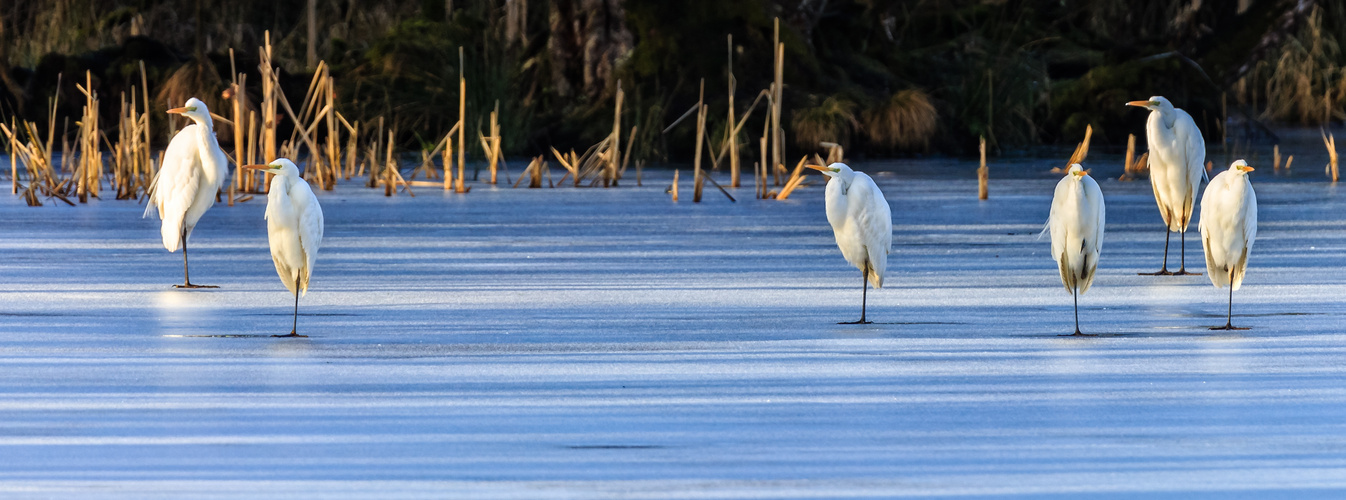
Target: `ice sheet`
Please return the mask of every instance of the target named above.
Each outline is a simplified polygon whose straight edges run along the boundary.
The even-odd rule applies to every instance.
[[[784,498],[967,495],[1213,498],[1346,495],[1346,340],[1341,325],[1346,277],[1346,202],[1327,182],[1255,177],[1261,224],[1245,286],[1234,295],[1235,323],[1253,329],[1230,334],[1206,330],[1224,322],[1226,296],[1204,277],[1137,277],[1159,267],[1164,233],[1147,183],[1103,180],[1109,223],[1096,285],[1080,299],[1082,328],[1101,337],[1072,339],[1071,305],[1040,233],[1055,180],[1049,174],[992,180],[990,201],[977,202],[975,179],[875,173],[893,208],[895,235],[886,288],[869,291],[870,326],[836,325],[859,316],[859,271],[846,265],[831,239],[817,181],[783,202],[755,200],[746,186],[733,204],[708,186],[704,204],[693,204],[685,174],[681,204],[668,201],[668,172],[650,171],[640,188],[519,190],[478,185],[466,197],[428,188],[394,198],[349,185],[320,194],[328,226],[309,295],[301,301],[300,340],[265,337],[289,331],[291,303],[268,258],[262,199],[208,211],[191,239],[193,281],[222,288],[178,292],[182,259],[161,249],[155,220],[139,218],[142,207],[123,201],[29,208],[18,197],[0,196],[0,400],[0,496],[109,498]],[[1188,270],[1205,271],[1195,223],[1187,240]],[[1169,266],[1177,268],[1176,234]]]

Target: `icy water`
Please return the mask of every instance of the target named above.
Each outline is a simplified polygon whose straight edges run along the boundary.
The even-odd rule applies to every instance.
[[[1071,304],[1040,233],[1056,178],[1036,159],[993,165],[992,199],[979,203],[969,164],[950,160],[939,175],[904,161],[868,165],[894,209],[895,235],[886,288],[869,291],[871,326],[836,325],[859,316],[859,272],[846,264],[833,244],[817,180],[784,202],[753,200],[751,187],[737,190],[738,204],[710,188],[698,206],[684,180],[681,204],[663,195],[670,173],[648,171],[644,188],[526,190],[477,186],[467,197],[421,188],[414,199],[348,186],[320,195],[328,225],[311,292],[301,303],[300,339],[268,338],[289,329],[291,303],[268,258],[262,198],[233,207],[218,205],[203,218],[191,242],[193,280],[220,289],[179,291],[182,258],[161,248],[156,223],[131,201],[27,208],[18,197],[0,196],[0,434],[0,498],[817,498],[957,495],[1122,498],[1340,497],[1346,494],[1346,306],[1346,196],[1315,173],[1281,177],[1262,167],[1254,174],[1262,222],[1245,285],[1235,296],[1235,323],[1253,329],[1230,334],[1206,329],[1224,322],[1226,295],[1203,277],[1144,277],[1159,266],[1164,236],[1148,183],[1107,180],[1121,172],[1100,159],[1096,168],[1108,205],[1107,233],[1098,279],[1081,301],[1082,328],[1100,337],[1072,338]],[[1188,270],[1205,271],[1194,224],[1188,239]]]

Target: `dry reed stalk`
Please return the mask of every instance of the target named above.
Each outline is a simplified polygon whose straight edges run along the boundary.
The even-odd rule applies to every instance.
[[[366,155],[369,173],[368,174],[367,187],[372,188],[377,187],[377,182],[376,177],[378,173],[377,159],[381,148],[381,143],[383,135],[384,117],[380,116],[376,127],[372,132],[374,134],[369,146],[369,150]]]
[[[351,180],[355,174],[358,161],[358,142],[360,121],[357,121],[350,125],[349,134],[346,151],[346,161],[347,163],[345,175],[345,180]]]
[[[755,198],[760,199],[762,198],[761,169],[760,162],[753,162],[753,166],[754,194]]]
[[[704,105],[704,77],[701,81],[701,93],[698,102],[699,108],[697,118],[696,138],[694,162],[693,197],[693,202],[698,204],[701,200],[702,190],[702,175],[701,164],[705,134],[705,123],[708,107]]]
[[[727,36],[728,55],[727,59],[728,101],[728,116],[726,124],[726,135],[725,140],[729,150],[729,161],[730,165],[731,187],[736,188],[740,187],[740,164],[737,145],[737,127],[731,126],[736,124],[734,96],[736,89],[736,82],[732,71],[733,51],[732,33]]]
[[[620,166],[619,162],[621,153],[620,128],[621,124],[621,114],[624,96],[624,92],[620,80],[618,80],[616,89],[613,128],[611,134],[611,147],[606,155],[608,166],[604,180],[604,187],[616,186],[620,175],[619,170]]]
[[[627,142],[628,146],[624,153],[620,168],[617,177],[619,179],[623,177],[627,169],[633,148],[634,138],[638,129],[638,126],[633,126],[630,131]],[[640,186],[639,174],[637,177],[637,185]]]
[[[788,199],[788,196],[803,182],[804,178],[803,172],[807,161],[807,155],[800,160],[790,176],[782,187],[781,191],[776,195],[775,199],[780,200]]]
[[[443,191],[449,191],[453,189],[453,137],[457,128],[461,123],[453,125],[455,126],[447,133],[442,142],[445,146],[441,152],[441,159],[443,179]]]
[[[337,126],[335,111],[336,98],[334,86],[330,73],[324,62],[324,69],[326,105],[325,119],[327,126],[327,159],[326,163],[328,167],[324,186],[328,190],[333,190],[339,178],[340,154],[338,144],[340,130]]]
[[[535,167],[537,162],[537,158],[533,158],[530,162],[521,173],[520,178],[513,183],[512,188],[517,188],[524,178],[532,176],[532,172]],[[534,187],[530,179],[530,184],[529,188]]]
[[[1142,173],[1148,174],[1148,152],[1144,152],[1129,168],[1132,173],[1138,177]]]
[[[677,202],[679,197],[679,190],[678,186],[679,182],[679,170],[675,169],[675,171],[671,188],[672,198],[672,202]]]
[[[486,158],[487,156],[490,175],[490,184],[497,184],[497,168],[500,137],[499,136],[498,114],[499,108],[499,101],[497,100],[494,108],[489,117],[489,126],[490,138],[483,138],[485,154]]]
[[[465,135],[466,123],[465,119],[466,97],[466,82],[463,73],[464,50],[461,45],[459,49],[460,63],[459,67],[460,79],[458,134],[458,173],[455,186],[455,192],[460,193],[467,193],[468,191],[464,184],[465,166]]]
[[[567,176],[573,176],[578,177],[578,171],[574,165],[567,159],[567,156],[561,153],[552,146],[551,150],[554,156],[567,172],[566,176],[562,177],[560,182],[564,182]]]
[[[1284,167],[1287,172],[1290,170],[1293,160],[1294,156],[1290,155],[1287,159]]]
[[[249,110],[248,114],[246,155],[245,156],[246,160],[250,165],[257,157],[258,142],[260,138],[260,134],[258,128],[258,112]],[[243,183],[241,191],[247,193],[253,193],[258,192],[256,183],[257,173],[253,170],[248,170],[243,175]]]
[[[1133,164],[1135,147],[1135,135],[1129,133],[1126,152],[1124,158],[1124,170],[1123,174],[1118,180],[1130,180],[1131,168]]]
[[[758,199],[766,199],[767,187],[766,182],[767,178],[768,158],[767,153],[768,143],[767,130],[764,130],[762,136],[759,141],[760,149],[760,168],[755,168],[759,177],[758,182]],[[768,124],[771,120],[766,120]]]
[[[1329,157],[1329,162],[1326,168],[1327,173],[1329,173],[1334,183],[1338,181],[1338,154],[1335,145],[1335,139],[1333,135],[1325,132],[1321,127],[1320,131]]]
[[[979,142],[980,165],[977,172],[978,176],[978,196],[979,200],[988,200],[989,191],[989,170],[987,165],[986,146],[986,139],[982,135]]]
[[[1084,139],[1077,147],[1072,154],[1067,164],[1063,167],[1052,168],[1051,172],[1056,173],[1065,173],[1069,171],[1070,165],[1082,163],[1087,156],[1092,135],[1092,129],[1091,125],[1086,125],[1086,130]]]
[[[771,92],[769,89],[763,89],[757,96],[743,115],[738,118],[737,126],[736,124],[730,133],[731,136],[736,138],[740,136],[742,128],[750,117],[757,106],[764,97],[770,102]],[[729,151],[729,143],[723,143],[716,157],[717,164]],[[764,137],[766,131],[764,127]]]
[[[100,133],[98,99],[96,93],[92,92],[92,80],[91,71],[86,71],[86,83],[82,86],[77,84],[76,87],[86,98],[85,106],[78,131],[78,145],[80,152],[78,194],[81,203],[87,203],[89,195],[98,198],[101,185],[101,178],[104,165],[98,141]]]
[[[783,169],[781,162],[784,156],[784,134],[781,122],[781,114],[783,87],[784,46],[780,41],[779,30],[779,17],[774,20],[773,40],[774,72],[771,127],[772,125],[772,167],[779,166]],[[776,184],[780,186],[780,178],[777,174],[776,179]]]
[[[1279,149],[1279,145],[1277,144],[1273,146],[1273,171],[1279,171],[1281,167],[1281,155]]]
[[[277,92],[277,80],[272,60],[272,48],[269,30],[264,32],[264,46],[259,48],[260,63],[259,68],[262,80],[261,129],[262,158],[264,164],[269,164],[276,159],[276,150],[277,104],[275,96]],[[269,189],[271,174],[266,174],[260,190]]]
[[[644,159],[640,159],[636,161],[637,181],[637,185],[638,187],[642,186],[642,183]]]
[[[388,130],[388,139],[384,164],[384,172],[385,196],[391,197],[394,193],[396,184],[391,174],[397,169],[393,153],[394,135],[392,130]]]

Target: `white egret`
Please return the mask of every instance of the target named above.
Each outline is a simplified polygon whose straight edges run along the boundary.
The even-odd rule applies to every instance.
[[[1083,335],[1079,329],[1078,310],[1078,295],[1085,293],[1091,286],[1099,260],[1104,232],[1105,218],[1105,207],[1102,193],[1096,181],[1089,176],[1079,164],[1072,164],[1066,176],[1056,186],[1046,230],[1050,231],[1052,256],[1057,262],[1063,285],[1071,292],[1075,302],[1075,335]]]
[[[287,159],[279,158],[267,165],[247,165],[242,168],[263,170],[274,175],[269,188],[265,218],[267,222],[270,250],[276,270],[282,282],[295,297],[294,319],[291,334],[276,337],[307,337],[297,334],[297,313],[299,297],[306,293],[318,250],[321,244],[324,228],[324,217],[316,197],[294,163]]]
[[[171,109],[166,112],[186,116],[195,122],[180,130],[173,138],[165,153],[162,165],[152,184],[146,209],[143,215],[147,217],[157,207],[161,223],[161,234],[164,247],[172,253],[181,245],[184,259],[184,285],[174,285],[178,288],[218,288],[214,286],[196,285],[190,282],[187,254],[187,241],[199,219],[215,202],[217,193],[228,174],[228,160],[218,144],[209,110],[203,102],[195,98],[189,98],[184,107]]]
[[[1203,195],[1201,203],[1202,216],[1199,226],[1202,237],[1208,274],[1211,281],[1217,288],[1229,286],[1229,306],[1226,325],[1212,330],[1245,330],[1232,326],[1232,293],[1241,286],[1247,266],[1248,256],[1256,237],[1257,225],[1257,207],[1256,196],[1247,174],[1255,169],[1242,160],[1237,160],[1231,164],[1230,168],[1211,179]]]
[[[1148,100],[1127,102],[1128,106],[1144,107],[1150,110],[1146,128],[1149,153],[1148,161],[1150,178],[1157,205],[1166,227],[1165,250],[1161,271],[1150,273],[1138,273],[1144,275],[1196,275],[1185,271],[1185,234],[1192,216],[1198,188],[1204,175],[1205,147],[1203,136],[1190,115],[1182,109],[1175,108],[1165,97],[1155,96]],[[1167,271],[1167,255],[1170,233],[1175,231],[1180,233],[1182,253],[1179,272]]]
[[[877,289],[882,286],[892,239],[891,210],[882,193],[872,179],[863,172],[856,172],[843,163],[833,163],[827,167],[809,166],[829,177],[825,193],[826,210],[827,218],[834,231],[837,244],[846,260],[862,271],[862,313],[859,321],[839,323],[844,324],[867,324],[866,316],[867,286],[872,283]]]

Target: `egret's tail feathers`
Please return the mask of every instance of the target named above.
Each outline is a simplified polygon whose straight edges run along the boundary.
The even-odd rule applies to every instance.
[[[142,218],[147,218],[150,214],[154,212],[157,206],[155,195],[157,191],[157,182],[162,171],[160,169],[151,180],[146,196],[146,208],[142,215]]]
[[[879,274],[871,269],[867,277],[868,281],[876,288],[882,288],[883,284],[883,275]]]
[[[1071,270],[1067,253],[1064,250],[1057,260],[1062,282],[1068,292],[1074,292],[1076,284],[1075,275]]]
[[[1245,274],[1247,266],[1247,250],[1245,247],[1238,261],[1232,268],[1230,273],[1231,275],[1230,281],[1234,291],[1239,290]]]
[[[163,220],[161,226],[161,234],[164,247],[170,252],[176,252],[180,245],[183,237],[182,230],[182,220]]]
[[[1091,286],[1094,277],[1096,272],[1097,264],[1097,257],[1090,259],[1090,254],[1086,253],[1083,256],[1083,260],[1081,268],[1081,272],[1077,281],[1079,288],[1079,294],[1083,294],[1087,292]]]

